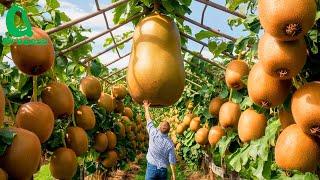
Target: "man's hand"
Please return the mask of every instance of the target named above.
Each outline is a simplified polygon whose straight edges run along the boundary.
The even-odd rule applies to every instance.
[[[148,100],[144,100],[143,103],[144,108],[147,109],[150,107],[151,103],[148,102]]]
[[[144,99],[143,104],[145,111],[145,116],[146,120],[151,120],[151,116],[149,111],[149,107],[151,103],[149,103],[146,99],[145,101]]]

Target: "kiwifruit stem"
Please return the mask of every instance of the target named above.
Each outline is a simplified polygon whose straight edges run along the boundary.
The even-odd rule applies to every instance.
[[[10,113],[12,120],[13,124],[15,124],[15,117],[12,107],[11,102],[6,96],[6,103],[7,103],[9,107]]]
[[[78,126],[77,125],[76,126],[74,111],[72,114],[72,122],[74,127]]]
[[[293,24],[288,24],[286,27],[285,31],[287,35],[293,37],[298,35],[302,32],[302,28],[301,24],[297,23],[291,23]]]
[[[153,11],[157,13],[159,11],[160,5],[160,4],[158,0],[154,0],[154,7]]]
[[[233,100],[232,99],[233,92],[233,88],[230,88],[229,101]]]
[[[65,136],[65,132],[63,131],[61,131],[61,139],[64,147],[66,147]]]
[[[38,91],[37,82],[37,76],[33,76],[33,94],[31,99],[32,101],[37,102],[37,95]]]

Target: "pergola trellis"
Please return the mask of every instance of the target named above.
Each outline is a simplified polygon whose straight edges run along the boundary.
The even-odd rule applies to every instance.
[[[53,28],[46,31],[49,35],[70,27],[94,17],[102,14],[104,18],[106,26],[106,30],[86,39],[58,52],[57,56],[63,55],[84,45],[93,41],[98,38],[109,33],[112,39],[113,45],[90,57],[79,62],[82,66],[87,67],[90,62],[95,59],[101,55],[106,53],[114,49],[118,56],[118,58],[104,65],[107,67],[114,63],[119,61],[130,55],[130,53],[121,56],[118,47],[131,40],[132,36],[129,37],[119,42],[116,41],[113,32],[119,28],[127,24],[133,20],[138,18],[146,14],[146,11],[140,12],[130,17],[118,24],[110,28],[106,13],[106,12],[111,10],[121,5],[127,4],[130,0],[120,0],[116,2],[110,4],[103,8],[100,8],[99,0],[94,0],[96,7],[97,11],[70,21]],[[198,22],[180,14],[176,14],[177,17],[182,19],[190,23],[203,29],[211,32],[219,36],[234,42],[238,39],[237,38],[221,32],[220,31],[207,26],[203,23],[208,6],[241,18],[246,18],[246,16],[238,12],[229,10],[225,7],[215,3],[208,0],[194,0],[205,5],[202,11],[201,22]],[[202,56],[201,54],[204,48],[209,46],[205,42],[197,40],[197,39],[185,33],[180,31],[181,36],[191,40],[203,46],[202,47],[199,54],[185,47],[182,47],[182,51],[186,52],[197,58],[221,69],[225,70],[225,67],[217,62],[215,62]],[[112,82],[109,82],[108,79],[115,75],[127,70],[127,66],[110,74],[102,79],[106,82],[111,85],[125,78],[126,76],[121,77]],[[200,88],[203,86],[193,81],[186,77],[186,81],[190,84]],[[193,75],[190,71],[185,73],[194,77],[200,81],[198,82],[203,82],[199,76]],[[221,52],[226,56],[230,58],[235,58],[235,57],[225,52]],[[197,67],[191,62],[183,60],[191,66]],[[215,75],[212,72],[206,69],[207,74]],[[196,92],[191,87],[189,91]]]

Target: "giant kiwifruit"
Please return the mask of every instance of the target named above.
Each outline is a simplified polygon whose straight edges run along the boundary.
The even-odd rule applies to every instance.
[[[5,111],[5,95],[2,87],[0,84],[0,126],[1,128],[4,119]]]
[[[105,158],[101,163],[105,168],[110,168],[116,165],[116,163],[118,159],[118,154],[113,150],[109,151],[108,151],[102,155],[106,157]]]
[[[6,150],[4,154],[0,158],[0,167],[4,169],[8,173],[9,177],[16,179],[30,179],[35,172],[37,171],[40,160],[41,154],[41,145],[39,139],[33,132],[20,128],[10,128],[8,130],[16,134],[12,143]]]
[[[4,170],[0,168],[0,180],[8,180],[8,175]]]
[[[240,115],[241,115],[240,105],[236,103],[230,101],[225,103],[221,106],[219,113],[219,121],[220,125],[224,128],[233,127],[233,128],[237,128]]]
[[[304,133],[302,129],[296,124],[294,124],[289,126],[285,129],[282,132],[279,136],[276,143],[275,150],[275,160],[277,165],[281,168],[285,170],[298,170],[304,172],[308,172],[306,171],[312,172],[316,169],[320,158],[320,148],[315,140],[310,136]]]
[[[97,152],[103,152],[107,149],[108,145],[108,136],[104,133],[98,133],[97,135],[96,133],[95,140],[94,138],[95,142],[94,147]]]
[[[48,140],[52,133],[54,126],[54,115],[50,107],[47,105],[41,102],[28,102],[30,103],[23,104],[19,109],[16,116],[16,126],[20,128],[26,129],[36,134],[38,137],[41,143],[43,143]]]
[[[114,112],[117,113],[122,113],[124,109],[124,105],[122,101],[118,100],[116,100],[115,103],[115,107]]]
[[[276,38],[283,41],[290,41],[300,39],[307,33],[314,24],[317,10],[316,0],[292,0],[288,1],[268,0],[258,0],[258,7],[259,17],[261,24],[266,31]]]
[[[54,151],[53,155],[51,156],[50,165],[50,171],[52,176],[57,179],[69,180],[70,179],[71,180],[74,175],[75,175],[77,170],[77,166],[78,166],[75,152],[71,149],[63,147],[61,147]]]
[[[122,113],[123,116],[127,116],[130,120],[131,119],[133,118],[133,110],[132,112],[131,108],[127,107],[125,107]]]
[[[62,83],[56,82],[50,82],[45,88],[42,92],[41,94],[41,98],[44,103],[48,105],[52,110],[56,118],[61,117],[69,116],[73,113],[74,109],[74,99],[72,93],[68,87],[68,86]]]
[[[127,90],[126,90],[125,86],[121,85],[116,85],[112,87],[112,93],[113,97],[114,97],[118,100],[124,99],[127,94]]]
[[[190,125],[191,121],[194,117],[194,114],[190,113],[189,113],[185,115],[183,119],[183,123],[188,127]]]
[[[78,127],[68,127],[67,130],[66,137],[66,141],[67,147],[71,149],[75,152],[77,156],[81,156],[83,154],[88,151],[89,142],[87,134],[82,128]]]
[[[281,124],[281,128],[284,129],[290,125],[293,124],[295,124],[294,118],[293,117],[291,111],[288,111],[284,109],[281,109],[279,112],[279,119]]]
[[[85,95],[87,99],[91,101],[95,101],[98,100],[101,94],[102,89],[101,85],[99,81],[96,77],[92,76],[86,76],[85,78],[81,79],[80,84],[80,91]]]
[[[206,145],[208,142],[208,137],[209,131],[205,126],[204,128],[200,128],[196,133],[195,135],[195,139],[196,143],[200,144],[201,145]]]
[[[254,65],[249,74],[247,87],[249,96],[253,102],[265,108],[269,108],[274,107],[283,103],[288,95],[290,91],[291,82],[288,80],[280,80],[271,76],[264,72],[263,67],[261,63],[258,63]]]
[[[81,105],[77,111],[76,110],[75,117],[77,126],[78,126],[84,129],[85,130],[89,130],[94,128],[96,123],[96,120],[95,115],[93,111],[90,106],[82,105]]]
[[[201,122],[200,117],[195,117],[191,120],[190,125],[191,126],[189,126],[191,131],[195,132],[200,128],[200,124]]]
[[[213,116],[218,117],[219,115],[220,107],[221,107],[224,102],[225,104],[225,100],[221,99],[223,98],[217,97],[215,98],[213,98],[210,102],[209,109],[209,113]]]
[[[183,123],[182,123],[178,125],[176,129],[176,133],[180,135],[182,135],[185,130],[186,130],[187,126]]]
[[[181,46],[179,30],[173,20],[166,16],[159,13],[152,13],[152,14],[142,19],[135,28],[132,49],[127,74],[128,91],[135,102],[142,104],[143,100],[148,100],[151,104],[151,106],[169,106],[176,102],[180,97],[184,89],[185,83],[185,73],[182,55],[181,54]]]
[[[242,60],[232,60],[227,66],[225,74],[225,80],[228,87],[231,88],[239,90],[243,88],[245,86],[242,80],[243,77],[248,75],[249,71],[249,68],[246,62]]]
[[[258,139],[264,136],[266,127],[267,125],[267,120],[264,114],[260,114],[255,111],[256,110],[250,109],[248,109],[243,112],[242,113],[239,119],[238,126],[238,131],[239,137],[242,142],[248,142],[252,140]]]
[[[301,39],[296,41],[285,42],[276,40],[276,39],[267,33],[265,33],[262,37],[259,42],[258,51],[258,58],[262,65],[265,72],[271,76],[275,77],[279,79],[290,79],[298,74],[303,67],[306,62],[307,56],[307,48],[305,40]]]
[[[296,123],[300,126],[305,133],[316,136],[320,137],[320,82],[311,82],[306,84],[300,88],[294,93],[292,98],[291,105],[292,114]]]
[[[210,128],[208,136],[208,140],[211,146],[215,146],[221,138],[225,135],[225,131],[219,126],[214,126]]]
[[[115,134],[111,131],[107,131],[106,134],[108,138],[108,145],[107,149],[109,150],[113,150],[116,146],[117,142],[117,138]]]
[[[47,44],[41,45],[36,45],[26,44],[28,45],[14,43],[11,47],[11,53],[13,61],[18,68],[20,70],[24,73],[28,74],[29,75],[39,75],[45,72],[51,68],[54,63],[54,48],[52,42],[50,38],[46,32],[39,28],[33,27],[32,29],[33,35],[30,37],[25,36],[21,39],[26,39],[34,41],[35,40],[45,40]]]
[[[110,95],[105,93],[101,93],[100,97],[98,101],[98,105],[102,107],[109,113],[113,111],[114,111],[116,105],[115,98]]]

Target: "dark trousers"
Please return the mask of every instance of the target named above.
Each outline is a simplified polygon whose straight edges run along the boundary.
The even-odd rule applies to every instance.
[[[167,180],[167,168],[163,168],[157,169],[157,166],[153,165],[149,163],[147,163],[146,180]]]

